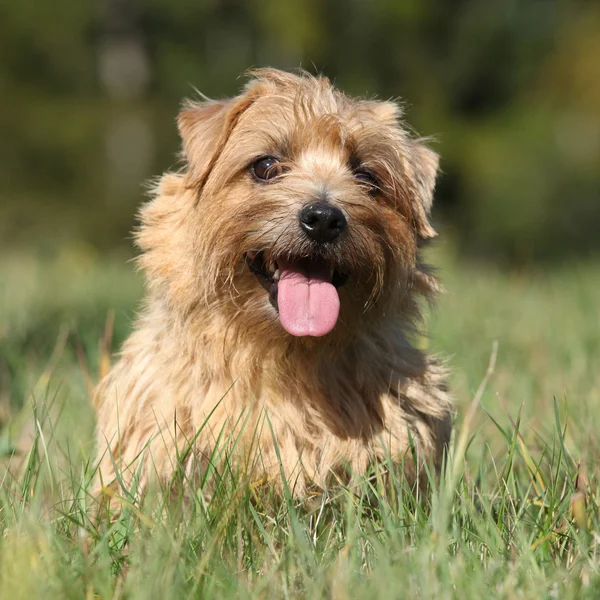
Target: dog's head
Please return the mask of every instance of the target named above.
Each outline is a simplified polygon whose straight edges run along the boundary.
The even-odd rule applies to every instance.
[[[187,170],[169,199],[162,201],[169,215],[160,214],[156,206],[147,208],[140,240],[149,255],[146,263],[159,279],[166,279],[172,293],[191,305],[201,303],[226,309],[245,326],[280,336],[343,336],[399,307],[418,279],[417,251],[421,241],[435,234],[428,220],[438,162],[436,155],[400,125],[400,109],[395,103],[352,99],[333,88],[328,79],[267,69],[256,71],[241,95],[231,99],[186,104],[178,120]],[[154,257],[161,244],[170,249],[162,253],[160,269]]]

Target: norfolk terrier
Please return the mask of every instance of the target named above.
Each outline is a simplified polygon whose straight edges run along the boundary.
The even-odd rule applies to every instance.
[[[251,481],[261,480],[282,491],[284,480],[298,498],[335,480],[367,475],[376,463],[396,461],[410,482],[417,482],[426,462],[439,469],[451,433],[452,407],[443,366],[411,343],[419,326],[421,299],[431,299],[439,286],[421,261],[420,249],[435,233],[429,221],[438,161],[437,155],[403,126],[401,109],[395,102],[353,99],[334,88],[327,78],[262,69],[254,71],[239,97],[217,101],[207,100],[185,104],[177,119],[186,168],[161,176],[150,202],[143,207],[137,238],[147,285],[145,306],[115,365],[99,385],[96,397],[99,470],[102,486],[135,485],[143,491],[151,480],[169,482],[177,472],[190,474],[218,460],[218,448],[230,439],[230,463],[241,465]]]

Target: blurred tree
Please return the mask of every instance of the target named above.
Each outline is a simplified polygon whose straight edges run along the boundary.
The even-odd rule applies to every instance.
[[[511,262],[560,257],[600,248],[600,238],[595,231],[600,215],[600,5],[569,0],[508,0],[496,3],[480,0],[257,0],[105,0],[90,2],[24,0],[0,5],[0,243],[31,244],[47,248],[81,238],[98,247],[113,247],[128,238],[135,206],[142,200],[142,181],[176,163],[177,138],[174,120],[181,97],[193,95],[193,85],[211,97],[232,94],[242,85],[238,76],[251,66],[303,67],[324,72],[350,94],[404,98],[411,123],[423,135],[436,135],[444,173],[439,185],[437,218],[453,233],[465,253]]]

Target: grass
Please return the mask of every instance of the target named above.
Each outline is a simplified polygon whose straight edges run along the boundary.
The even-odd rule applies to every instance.
[[[302,505],[251,486],[240,473],[224,468],[210,475],[216,487],[209,496],[198,492],[187,502],[126,503],[116,522],[95,514],[95,502],[88,490],[93,473],[93,416],[89,403],[89,389],[104,365],[108,346],[116,349],[129,329],[141,288],[139,280],[122,258],[102,259],[85,248],[72,248],[49,260],[23,254],[0,261],[0,598],[186,598],[191,597],[374,598],[596,598],[600,596],[600,515],[597,420],[600,416],[600,319],[600,268],[592,263],[545,271],[501,272],[488,265],[457,264],[442,245],[436,255],[448,291],[429,320],[430,338],[422,342],[450,357],[458,415],[449,468],[427,501],[416,503],[396,472],[385,487],[378,478],[362,483],[362,495],[335,489]],[[112,340],[105,334],[107,320],[114,323]]]

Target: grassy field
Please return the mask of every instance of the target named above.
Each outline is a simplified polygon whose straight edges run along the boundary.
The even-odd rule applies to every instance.
[[[224,471],[210,500],[198,492],[186,505],[176,502],[153,508],[126,502],[117,522],[94,515],[94,500],[87,491],[93,472],[93,421],[88,391],[106,365],[108,348],[116,349],[129,330],[141,289],[140,280],[122,257],[101,258],[85,247],[70,248],[51,258],[17,254],[0,260],[0,598],[186,598],[190,597],[329,598],[600,598],[600,524],[598,420],[600,416],[600,265],[589,263],[545,271],[501,272],[490,266],[457,263],[442,244],[435,252],[447,292],[429,319],[430,338],[421,342],[449,357],[458,414],[449,468],[428,501],[419,504],[406,492],[401,477],[392,476],[392,485],[384,488],[378,479],[363,484],[363,495],[336,489],[301,505],[255,489],[235,473]]]

